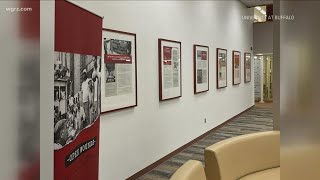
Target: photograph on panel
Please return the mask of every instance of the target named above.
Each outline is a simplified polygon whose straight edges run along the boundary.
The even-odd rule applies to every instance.
[[[100,91],[99,87],[101,70],[100,65],[101,61],[100,57],[70,53],[60,52],[55,52],[54,71],[54,149],[59,149],[73,141],[83,129],[91,125],[99,115],[100,111]]]

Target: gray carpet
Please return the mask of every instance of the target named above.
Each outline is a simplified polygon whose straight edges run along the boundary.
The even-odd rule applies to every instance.
[[[204,165],[204,149],[209,146],[215,143],[228,138],[240,135],[264,131],[268,131],[273,129],[272,114],[271,109],[262,108],[258,107],[253,107],[252,109],[246,112],[237,118],[231,121],[224,126],[218,129],[194,144],[165,162],[154,169],[148,173],[139,178],[139,180],[168,180],[178,168],[182,166],[185,162],[191,159],[201,161]]]

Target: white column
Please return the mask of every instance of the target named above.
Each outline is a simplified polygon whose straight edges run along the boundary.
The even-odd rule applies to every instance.
[[[263,79],[264,75],[264,59],[262,55],[260,59],[259,57],[260,61],[260,103],[264,103],[263,91],[264,77]]]

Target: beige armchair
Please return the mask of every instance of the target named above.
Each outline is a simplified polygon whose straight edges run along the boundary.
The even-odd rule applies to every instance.
[[[205,171],[207,180],[280,180],[280,132],[276,131],[272,131],[268,132],[254,133],[235,137],[217,143],[205,149]]]
[[[200,161],[190,160],[188,161],[176,171],[170,179],[171,180],[206,180],[206,177],[204,169]]]

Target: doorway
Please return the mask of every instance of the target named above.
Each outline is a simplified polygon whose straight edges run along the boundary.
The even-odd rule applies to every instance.
[[[272,96],[273,98],[272,91],[272,85],[273,59],[273,55],[271,54],[258,54],[254,56],[254,82],[255,88],[254,86],[255,94],[255,101],[258,102],[264,103],[265,102],[272,102]]]

